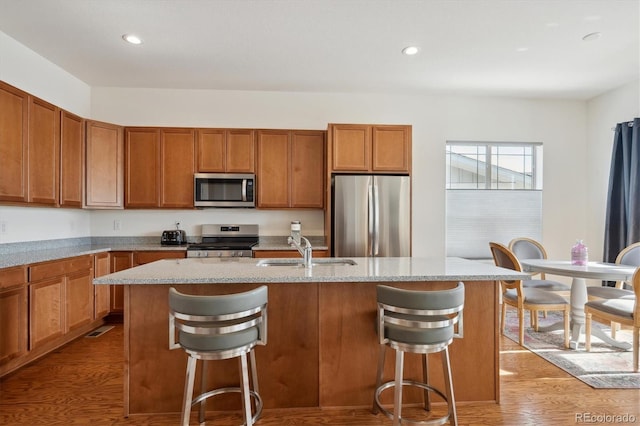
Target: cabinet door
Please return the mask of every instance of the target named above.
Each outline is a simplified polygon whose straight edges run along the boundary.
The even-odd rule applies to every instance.
[[[386,172],[386,171],[397,172],[409,172],[411,163],[411,126],[394,126],[385,125],[381,126],[372,126],[372,170]]]
[[[225,173],[226,142],[224,129],[200,129],[197,131],[198,149],[198,172],[214,172]]]
[[[289,202],[290,198],[289,191],[290,174],[289,170],[290,160],[290,131],[277,131],[265,130],[258,132],[258,163],[257,178],[258,192],[257,203],[258,207],[267,208],[278,208],[289,207]]]
[[[93,318],[94,306],[94,291],[92,282],[93,274],[93,268],[90,269],[74,272],[66,276],[66,331],[70,331],[91,322]]]
[[[111,272],[118,272],[132,267],[133,263],[133,252],[110,252],[111,262]],[[110,285],[111,295],[111,306],[110,311],[113,313],[122,313],[124,310],[124,286],[120,285]]]
[[[59,277],[40,281],[29,285],[29,301],[30,305],[29,320],[29,346],[31,350],[36,348],[49,341],[62,336],[65,332],[65,300],[64,296],[65,292],[65,279],[63,275]]]
[[[198,129],[198,172],[241,173],[253,173],[255,160],[255,132],[250,129]]]
[[[134,252],[133,259],[133,265],[136,266],[153,262],[158,260],[167,259],[173,259],[186,258],[186,251],[138,251]]]
[[[110,286],[106,285],[93,285],[94,295],[94,319],[102,318],[110,313]],[[94,256],[94,277],[99,277],[110,273],[110,262],[109,253],[99,253]]]
[[[34,97],[30,97],[29,106],[28,162],[28,202],[47,205],[57,205],[59,201],[59,169],[60,147],[59,143],[60,121],[59,109],[53,105]]]
[[[23,266],[10,268],[0,270],[0,365],[27,353],[28,331],[27,272],[27,268]]]
[[[226,143],[226,172],[231,173],[253,173],[255,169],[255,134],[254,130],[238,129],[227,130]]]
[[[161,135],[161,156],[162,160],[161,169],[161,207],[180,208],[193,208],[194,200],[195,146],[195,138],[194,131],[190,129],[163,129]]]
[[[114,209],[123,208],[124,176],[124,151],[123,128],[115,125],[93,121],[88,121],[86,125],[86,183],[85,206],[89,208],[95,208]]]
[[[17,202],[27,202],[27,168],[28,100],[28,94],[0,81],[0,201]]]
[[[84,126],[83,119],[66,111],[61,111],[61,129],[60,148],[61,156],[60,163],[61,167],[60,178],[60,205],[64,207],[82,207],[84,158]]]
[[[371,160],[370,148],[371,140],[371,125],[332,124],[329,129],[332,147],[332,170],[337,171],[369,171]]]
[[[294,208],[323,208],[324,204],[325,160],[325,133],[320,131],[316,132],[308,131],[292,131],[291,150],[291,199],[290,206]]]
[[[125,200],[125,207],[138,208],[159,207],[160,193],[160,129],[156,128],[141,129],[127,128],[125,132]]]

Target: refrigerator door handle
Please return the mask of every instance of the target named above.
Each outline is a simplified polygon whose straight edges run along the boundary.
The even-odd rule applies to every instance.
[[[376,181],[374,176],[373,191],[373,203],[374,207],[373,216],[373,224],[374,222],[373,231],[373,245],[372,256],[378,256],[379,254],[380,226],[380,219],[379,221],[380,213],[380,208],[379,189]]]
[[[373,188],[373,184],[369,184],[368,187],[367,205],[368,207],[368,216],[367,220],[368,226],[368,231],[367,250],[368,256],[373,256],[374,232],[375,234],[374,219],[375,215],[374,206],[375,201],[374,198]]]

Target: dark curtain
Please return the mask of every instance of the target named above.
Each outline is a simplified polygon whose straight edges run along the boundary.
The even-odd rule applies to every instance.
[[[640,127],[640,118],[636,118],[631,122],[618,123],[615,129],[614,142],[611,164],[605,225],[604,254],[602,259],[606,262],[614,262],[619,252],[628,245],[640,241],[640,143],[639,139]]]

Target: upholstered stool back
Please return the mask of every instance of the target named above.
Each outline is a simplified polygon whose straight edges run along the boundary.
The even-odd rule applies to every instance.
[[[262,401],[258,392],[258,384],[253,347],[257,345],[265,345],[267,341],[267,304],[268,294],[266,285],[253,290],[235,294],[208,296],[183,294],[171,287],[169,291],[169,349],[183,348],[189,356],[187,367],[182,413],[182,425],[188,425],[192,405],[200,404],[200,423],[204,422],[206,398],[229,392],[241,393],[244,423],[250,426],[260,416],[262,409]],[[193,398],[193,390],[197,360],[213,360],[226,359],[240,357],[241,387],[230,387],[206,391],[206,367],[202,366],[202,393]],[[250,354],[252,380],[253,388],[249,382],[249,370],[246,353]],[[255,415],[251,413],[251,396],[255,401]]]
[[[380,347],[380,354],[373,412],[381,411],[394,421],[394,425],[410,423],[437,425],[449,422],[455,425],[457,422],[448,348],[455,337],[462,337],[463,329],[464,286],[461,281],[455,288],[444,290],[423,291],[405,290],[383,285],[377,286],[377,324]],[[439,418],[420,421],[401,418],[402,402],[402,386],[413,386],[421,388],[425,391],[425,410],[430,411],[430,402],[429,391],[437,394],[448,403],[448,414]],[[427,353],[441,352],[446,389],[444,393],[440,390],[429,384]],[[404,352],[423,353],[423,382],[403,379]],[[382,383],[386,346],[396,350],[395,380]],[[393,413],[385,409],[380,402],[381,392],[394,386],[394,402]]]

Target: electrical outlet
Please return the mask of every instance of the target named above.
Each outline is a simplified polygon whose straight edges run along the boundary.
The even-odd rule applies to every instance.
[[[7,222],[5,221],[0,221],[0,234],[7,234],[8,230],[7,229]]]
[[[122,226],[121,221],[119,220],[114,220],[113,225],[113,229],[116,231],[120,231]]]

